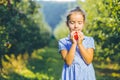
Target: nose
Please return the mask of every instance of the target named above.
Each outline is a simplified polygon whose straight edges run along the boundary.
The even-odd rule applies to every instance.
[[[74,28],[78,28],[78,23],[75,23],[74,26]]]

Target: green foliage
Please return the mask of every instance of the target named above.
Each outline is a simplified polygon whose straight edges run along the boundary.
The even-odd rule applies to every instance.
[[[83,9],[84,8],[87,14],[87,22],[85,30],[84,29],[85,34],[92,36],[95,38],[96,46],[96,54],[95,52],[96,59],[101,60],[105,60],[109,57],[113,62],[119,62],[120,58],[119,59],[120,55],[120,48],[119,50],[120,44],[120,40],[119,42],[120,36],[119,38],[120,32],[120,11],[119,13],[120,9],[119,2],[118,0],[99,0],[93,1],[87,0],[83,2],[78,1],[80,5],[81,5]],[[88,7],[89,6],[91,7]]]
[[[36,3],[32,1],[27,0],[23,0],[19,1],[17,0],[13,0],[9,2],[9,5],[0,5],[0,38],[0,43],[1,51],[0,49],[1,56],[7,53],[8,54],[14,53],[17,54],[27,52],[31,53],[34,49],[39,49],[37,48],[43,47],[48,44],[48,42],[51,36],[51,30],[50,28],[45,22],[40,11],[40,6]]]
[[[66,24],[65,23],[67,22],[63,21],[65,22],[62,21],[61,23],[57,25],[58,26],[54,29],[54,33],[53,33],[56,39],[58,40],[64,37],[67,37],[69,33],[69,30]]]

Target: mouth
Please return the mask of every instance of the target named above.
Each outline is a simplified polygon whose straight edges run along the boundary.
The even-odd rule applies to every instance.
[[[71,31],[82,31],[79,29],[74,29]]]

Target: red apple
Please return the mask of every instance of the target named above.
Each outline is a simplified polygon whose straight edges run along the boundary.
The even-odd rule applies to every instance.
[[[76,31],[74,34],[74,39],[77,40],[78,40],[78,33]]]

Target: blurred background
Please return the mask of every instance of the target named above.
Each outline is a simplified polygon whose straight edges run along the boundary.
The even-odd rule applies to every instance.
[[[61,58],[60,54],[58,54],[58,46],[57,42],[59,39],[67,36],[69,32],[67,27],[65,23],[66,19],[66,15],[69,10],[77,6],[79,6],[85,10],[86,12],[87,18],[85,27],[83,31],[86,36],[91,36],[94,38],[95,42],[96,49],[95,50],[93,64],[95,68],[96,76],[97,80],[120,80],[120,35],[120,1],[118,0],[0,0],[0,80],[60,80],[63,62]]]

